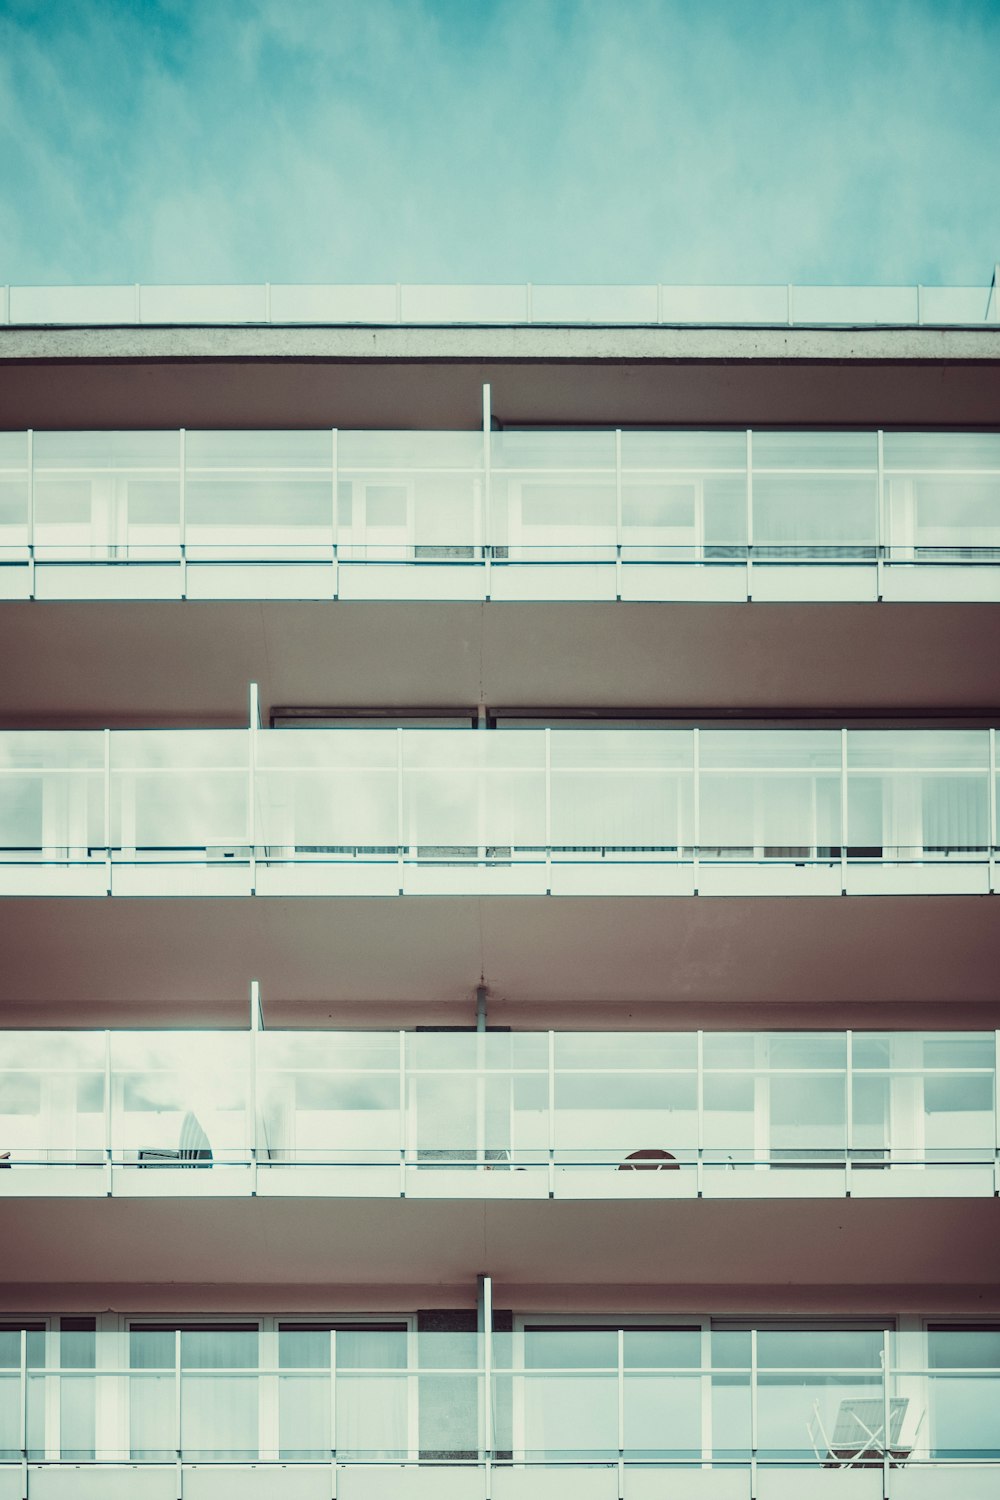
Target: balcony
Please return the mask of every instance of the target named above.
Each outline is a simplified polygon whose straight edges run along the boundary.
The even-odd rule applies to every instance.
[[[581,1495],[587,1500],[655,1500],[673,1494],[712,1500],[934,1500],[946,1493],[991,1500],[1000,1470],[1000,1331],[997,1327],[878,1319],[814,1326],[684,1317],[587,1319],[507,1317],[511,1332],[431,1332],[404,1315],[374,1324],[357,1318],[164,1321],[136,1318],[98,1329],[94,1318],[20,1320],[0,1331],[0,1495],[42,1497],[172,1499],[274,1495],[305,1500],[428,1500],[524,1500]]]
[[[997,776],[995,730],[680,730],[648,729],[318,729],[146,731],[11,731],[0,734],[0,894],[11,896],[576,896],[984,895],[996,890]]]
[[[991,1198],[999,1191],[996,1038],[992,1033],[696,1033],[92,1032],[5,1032],[0,1103],[0,1197],[205,1197],[636,1200],[830,1198]]]
[[[0,433],[0,597],[24,600],[278,600],[740,602],[995,602],[1000,600],[1000,433],[702,431],[530,431],[493,432],[235,431]]]

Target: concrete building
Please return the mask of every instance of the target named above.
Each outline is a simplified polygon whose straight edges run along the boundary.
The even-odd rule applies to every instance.
[[[1000,308],[992,288],[7,288],[0,304],[0,945],[0,1499],[582,1500],[992,1500],[1000,1488],[999,1119]]]

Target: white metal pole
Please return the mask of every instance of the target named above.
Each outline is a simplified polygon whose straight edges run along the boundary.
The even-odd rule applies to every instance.
[[[482,537],[485,572],[484,591],[486,600],[490,600],[492,588],[492,577],[491,568],[493,548],[492,481],[492,401],[490,384],[484,383],[482,392],[483,402],[483,446],[482,459],[483,469],[482,510]]]

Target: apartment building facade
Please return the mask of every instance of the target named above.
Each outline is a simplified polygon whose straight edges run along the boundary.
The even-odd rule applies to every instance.
[[[6,289],[0,325],[0,604],[4,693],[0,734],[0,1498],[288,1497],[292,1500],[674,1500],[988,1500],[1000,1486],[1000,1003],[1000,778],[1000,311],[992,289],[161,288]]]

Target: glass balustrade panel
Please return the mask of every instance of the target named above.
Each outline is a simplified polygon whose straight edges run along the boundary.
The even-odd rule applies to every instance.
[[[0,858],[22,860],[49,859],[84,863],[94,852],[104,856],[104,735],[99,731],[4,731],[0,733]]]
[[[888,860],[954,859],[961,861],[983,857],[989,845],[989,737],[985,731],[851,731],[847,733],[848,852],[854,857]]]
[[[758,1461],[795,1465],[851,1461],[856,1466],[866,1458],[880,1462],[885,1424],[882,1363],[885,1334],[882,1329],[770,1328],[757,1331],[757,1361]]]
[[[918,1167],[991,1163],[995,1152],[995,1046],[992,1034],[958,1034],[875,1033],[853,1036],[853,1133],[855,1159],[874,1168],[914,1162]]]
[[[403,1141],[399,1038],[397,1033],[344,1033],[340,1034],[263,1032],[256,1038],[258,1122],[258,1160],[270,1163],[371,1165],[398,1163]]]
[[[0,432],[0,566],[23,558],[29,538],[29,505],[28,436],[26,432]]]
[[[186,534],[189,556],[196,560],[286,561],[291,563],[332,558],[336,504],[332,433],[328,431],[243,431],[186,433]]]
[[[885,524],[892,560],[948,563],[1000,561],[1000,433],[891,433],[884,434],[885,496]]]
[[[553,850],[566,855],[676,857],[693,843],[693,738],[687,731],[635,730],[555,730],[550,733],[551,843]]]
[[[180,433],[167,431],[85,432],[37,432],[33,438],[34,500],[34,534],[37,554],[41,560],[124,561],[138,562],[177,558],[181,535]]]
[[[338,554],[343,561],[394,562],[406,561],[455,562],[476,560],[485,541],[483,435],[475,432],[339,432],[338,440],[338,497],[337,530]]]
[[[756,561],[874,561],[878,532],[877,440],[875,433],[753,433],[753,556]]]
[[[492,434],[492,478],[490,532],[500,560],[525,562],[591,562],[614,561],[618,527],[615,435],[611,432],[550,432],[527,430]]]
[[[295,730],[264,730],[257,736],[256,797],[256,841],[270,858],[329,859],[394,855],[399,842],[398,736],[387,731]]]
[[[0,1163],[13,1171],[22,1166],[57,1164],[96,1165],[104,1161],[105,1109],[105,1037],[101,1034],[46,1032],[5,1032],[0,1071]]]
[[[700,846],[704,858],[740,859],[825,860],[839,856],[841,840],[840,735],[830,731],[704,731],[699,736],[700,778]]]
[[[545,842],[545,751],[543,735],[532,731],[490,734],[449,731],[403,731],[403,808],[404,844],[423,858],[462,858],[478,854],[487,858],[508,859],[517,851],[543,850]]]
[[[249,1036],[244,1033],[202,1033],[193,1047],[190,1034],[111,1033],[111,1141],[114,1160],[123,1165],[153,1171],[171,1167],[205,1170],[248,1161],[251,1138],[248,1099],[250,1072]]]
[[[165,731],[119,731],[111,736],[110,757],[111,830],[113,845],[122,859],[190,858],[200,861],[206,858],[231,859],[248,854],[248,736],[246,732],[201,730]]]

